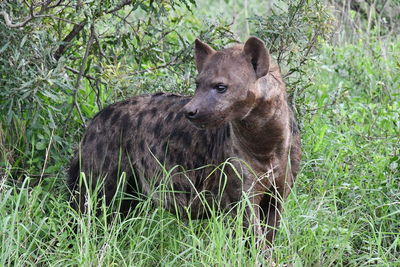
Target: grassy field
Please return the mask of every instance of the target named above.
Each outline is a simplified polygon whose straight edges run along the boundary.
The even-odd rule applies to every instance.
[[[283,219],[273,250],[273,259],[277,265],[289,264],[300,266],[400,266],[400,41],[397,36],[385,39],[374,39],[347,44],[323,44],[316,54],[316,58],[304,67],[304,71],[312,76],[312,82],[309,87],[294,92],[293,97],[301,127],[303,154],[302,166],[293,191],[284,205]],[[242,231],[242,216],[233,217],[218,213],[208,220],[181,220],[147,201],[142,202],[134,213],[125,218],[107,213],[97,217],[91,213],[81,216],[69,207],[64,181],[65,173],[61,171],[58,176],[44,178],[37,186],[31,187],[29,176],[21,185],[13,185],[11,174],[7,173],[0,183],[0,266],[253,266],[257,263],[267,264],[263,252],[255,249],[253,237]]]

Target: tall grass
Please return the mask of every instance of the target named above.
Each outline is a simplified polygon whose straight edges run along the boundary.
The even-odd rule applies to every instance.
[[[284,207],[283,219],[273,250],[273,259],[277,264],[290,263],[299,266],[400,266],[400,210],[399,111],[400,107],[398,66],[400,51],[399,41],[365,44],[361,43],[340,47],[324,46],[317,61],[308,65],[308,72],[314,73],[314,84],[305,90],[300,115],[303,146],[303,164],[294,189]],[[79,215],[69,207],[62,175],[44,179],[38,186],[30,187],[30,179],[26,179],[21,186],[11,185],[2,180],[0,192],[0,266],[36,266],[40,265],[73,266],[252,266],[265,260],[262,252],[256,248],[252,235],[243,231],[241,215],[233,216],[215,213],[209,220],[182,220],[149,201],[143,201],[131,215],[125,218],[106,212],[97,217],[92,213]]]
[[[324,44],[313,61],[309,61],[302,71],[312,77],[310,86],[293,93],[301,126],[303,157],[301,170],[289,199],[285,202],[282,220],[273,249],[272,258],[278,265],[289,264],[296,266],[400,266],[400,39],[394,36],[381,40],[371,36],[351,43]],[[143,200],[129,216],[123,217],[102,206],[103,212],[97,217],[94,211],[80,215],[70,207],[63,172],[55,176],[46,177],[37,185],[37,178],[30,174],[30,168],[41,159],[25,145],[25,121],[11,125],[0,125],[0,157],[16,160],[14,165],[24,167],[12,173],[9,165],[1,163],[0,177],[0,266],[233,266],[253,266],[257,263],[268,265],[264,252],[256,248],[254,237],[243,229],[243,213],[233,216],[216,212],[207,220],[181,220],[149,200]],[[230,10],[231,1],[205,1],[199,4],[200,11],[209,16],[209,6],[216,15],[226,11],[238,16],[233,28],[240,37],[247,37],[249,30],[244,14],[252,15],[264,5],[253,1],[238,3]],[[89,114],[95,109],[95,97],[85,85],[80,91],[87,96],[83,112]],[[39,136],[32,141],[34,149],[41,150],[45,154],[48,138]],[[54,169],[67,160],[61,154],[51,156]],[[8,150],[6,144],[11,144],[20,149]],[[30,160],[19,164],[24,154]],[[164,88],[164,82],[157,82],[157,88]],[[18,179],[12,175],[20,177],[23,172],[27,179]],[[104,103],[107,96],[100,95]],[[148,88],[147,80],[143,87]]]

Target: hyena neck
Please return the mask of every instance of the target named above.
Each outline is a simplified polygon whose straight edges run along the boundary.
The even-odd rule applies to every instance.
[[[266,92],[263,96],[259,98],[251,112],[243,119],[231,122],[231,127],[233,135],[232,144],[234,151],[238,151],[239,156],[250,162],[255,162],[255,168],[265,172],[265,168],[275,167],[282,159],[286,154],[288,146],[290,129],[289,124],[289,111],[283,83],[270,75],[268,75],[260,81],[261,91]],[[272,88],[276,88],[280,88],[274,92]],[[282,83],[279,87],[277,83]]]

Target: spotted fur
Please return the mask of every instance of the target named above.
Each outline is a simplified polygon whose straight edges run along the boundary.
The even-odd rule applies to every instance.
[[[87,128],[77,153],[69,168],[68,187],[76,198],[74,205],[84,212],[86,194],[85,187],[78,184],[80,172],[84,172],[93,187],[102,179],[104,186],[99,195],[103,194],[108,204],[115,195],[119,177],[124,172],[127,178],[126,192],[135,195],[149,195],[157,201],[162,195],[151,194],[153,188],[161,183],[162,169],[172,170],[167,186],[171,192],[163,196],[163,204],[165,208],[182,216],[190,215],[193,219],[208,216],[208,206],[229,211],[241,198],[244,192],[250,196],[255,209],[254,219],[247,219],[247,224],[254,223],[256,233],[264,232],[261,222],[274,227],[279,225],[281,206],[279,199],[285,199],[288,195],[298,171],[301,156],[299,131],[286,99],[285,86],[278,67],[273,63],[263,42],[252,36],[244,45],[237,45],[218,51],[196,39],[195,46],[196,62],[199,73],[197,79],[198,85],[194,97],[165,93],[138,96],[110,105],[98,113]],[[122,209],[134,208],[138,200],[131,200],[124,203]],[[227,91],[221,94],[216,91],[215,84],[227,85]],[[267,240],[272,242],[275,230],[267,230]],[[228,160],[230,164],[220,165]]]

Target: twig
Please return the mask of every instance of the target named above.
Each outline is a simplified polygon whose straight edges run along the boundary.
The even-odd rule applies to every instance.
[[[78,103],[77,100],[78,91],[80,86],[81,79],[83,75],[87,61],[88,56],[93,44],[95,31],[94,29],[94,25],[92,22],[91,27],[90,36],[82,62],[80,68],[79,72],[75,86],[74,100],[74,104],[82,121],[84,126],[86,126],[85,121],[85,120],[82,114]]]
[[[83,73],[82,76],[90,80],[97,81],[98,79],[90,75],[86,74]],[[77,70],[68,66],[65,66],[65,70],[66,69],[70,71],[75,74],[77,74],[81,73]],[[100,83],[105,83],[101,81],[100,81]]]
[[[65,123],[69,120],[69,116],[70,117],[74,107],[76,108],[82,122],[85,127],[86,127],[85,119],[84,118],[80,109],[79,105],[77,101],[78,92],[80,87],[81,79],[83,76],[88,57],[94,41],[94,25],[92,22],[90,29],[91,29],[90,34],[89,40],[87,44],[84,56],[83,56],[78,75],[75,85],[75,91],[73,97],[73,102],[72,107],[69,113],[66,118]]]
[[[55,129],[53,127],[51,134],[49,143],[46,149],[45,158],[42,170],[41,172],[39,181],[41,181],[43,177],[45,169],[46,169],[48,157],[49,155],[49,153],[51,146],[53,138],[54,132]]]
[[[136,30],[135,28],[132,24],[131,22],[127,21],[127,19],[126,19],[128,15],[130,15],[133,10],[133,8],[128,14],[127,16],[123,17],[116,13],[111,14],[114,16],[115,16],[125,23],[131,27],[133,31],[135,31],[136,34]]]
[[[100,40],[97,35],[95,31],[94,33],[94,37],[99,49],[99,61],[101,62],[103,57],[104,58],[105,58],[108,63],[111,64],[112,64],[103,50],[101,45]]]
[[[97,80],[95,81],[89,80],[90,85],[93,89],[94,88],[96,89],[94,90],[96,95],[96,103],[99,110],[103,109],[102,108],[100,97],[100,92],[99,81]]]
[[[129,73],[129,75],[135,75],[150,72],[158,69],[165,68],[179,63],[181,62],[176,59],[178,58],[173,58],[171,61],[161,65],[150,68]]]
[[[121,9],[127,5],[128,5],[133,2],[131,1],[133,0],[125,0],[123,1],[118,5],[114,8],[105,12],[106,13],[108,14],[111,13],[115,12]]]
[[[84,27],[86,25],[86,21],[83,21],[78,24],[74,25],[74,26],[72,30],[63,40],[61,44],[58,48],[54,54],[54,58],[58,61],[65,51],[66,51],[67,47],[67,46]]]
[[[305,53],[302,57],[300,61],[300,62],[297,67],[299,68],[300,67],[308,60],[308,56],[311,51],[312,47],[313,48],[317,38],[318,32],[315,32],[313,37],[310,42]],[[283,78],[286,78],[295,72],[295,69],[291,69],[290,71],[283,76]]]
[[[4,17],[5,25],[11,28],[18,28],[23,27],[32,20],[36,18],[47,17],[49,17],[49,15],[36,15],[32,13],[31,14],[31,15],[24,19],[22,22],[18,23],[13,23],[11,18],[10,18],[9,14],[4,11],[0,11],[0,15]]]

